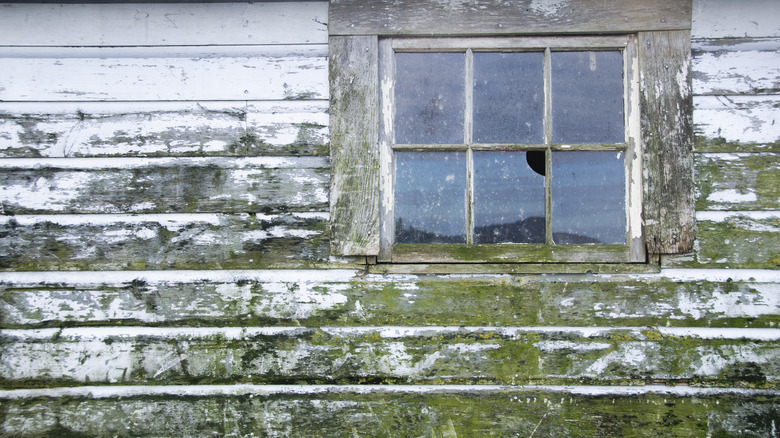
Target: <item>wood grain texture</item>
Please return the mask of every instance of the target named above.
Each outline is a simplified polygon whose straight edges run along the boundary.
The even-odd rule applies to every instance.
[[[119,330],[94,328],[59,328],[32,330],[3,330],[0,334],[0,380],[4,386],[56,386],[94,384],[149,384],[157,382],[172,384],[254,383],[259,384],[316,383],[353,384],[363,382],[421,384],[528,384],[543,380],[549,384],[576,384],[587,378],[592,384],[693,380],[713,383],[728,378],[754,383],[762,387],[777,388],[780,375],[780,333],[778,329],[728,331],[721,329],[607,328],[463,327],[328,327],[171,328],[125,327]],[[749,362],[752,373],[741,375],[737,372]]]
[[[726,154],[719,153],[715,154],[696,154],[696,183],[697,197],[696,206],[697,210],[780,210],[780,153],[752,153]]]
[[[328,155],[328,129],[327,101],[321,101],[233,102],[211,102],[177,103],[159,102],[137,103],[120,102],[78,103],[0,103],[0,157],[117,157],[140,156],[217,156]]]
[[[780,152],[780,121],[777,116],[780,108],[780,96],[694,96],[694,116],[696,139],[696,152]]]
[[[325,211],[328,206],[328,176],[327,159],[318,157],[267,157],[234,159],[220,158],[192,158],[24,159],[0,160],[0,207],[5,214],[58,213],[123,213],[244,212]]]
[[[318,45],[205,47],[91,48],[1,48],[0,55],[3,69],[0,73],[0,101],[128,101],[271,100],[328,99],[327,45]]]
[[[5,30],[0,37],[0,45],[53,46],[133,46],[178,45],[299,44],[327,43],[327,2],[321,1],[291,3],[255,2],[209,4],[147,4],[81,4],[59,5],[36,4],[5,4],[0,6],[0,28]]]
[[[183,269],[224,269],[311,268],[327,265],[329,253],[328,225],[327,214],[304,213],[300,214],[264,215],[249,214],[133,215],[106,215],[0,216],[0,271]]]
[[[350,0],[335,0],[330,3],[329,16],[329,34],[334,35],[483,35],[514,34],[631,32],[641,30],[691,29],[691,4],[689,0],[668,0],[605,2],[593,0],[575,1],[566,0],[546,2],[526,0],[508,2],[493,0],[476,3],[468,0],[437,1],[431,0],[374,1]]]
[[[376,36],[354,37],[330,37],[331,120],[331,170],[332,176],[330,197],[332,229],[332,252],[338,255],[376,255],[379,251],[379,223],[380,213],[379,192],[378,107],[379,103],[378,88],[378,44]]]
[[[773,282],[771,271],[730,272],[684,271],[688,278],[708,278],[700,281],[686,281],[676,272],[640,275],[479,275],[452,277],[417,275],[379,275],[361,276],[358,271],[340,270],[252,271],[182,271],[58,272],[0,273],[0,328],[36,328],[86,325],[93,326],[151,325],[170,327],[203,326],[382,326],[504,326],[585,327],[595,325],[605,327],[637,326],[774,328],[780,323],[780,284]]]
[[[693,109],[691,87],[690,36],[687,31],[639,32],[638,45],[640,64],[641,114],[642,119],[643,161],[645,170],[644,213],[645,227],[644,232],[649,253],[683,253],[691,250],[694,238],[693,122],[692,117]]]
[[[662,258],[662,266],[667,267],[696,268],[747,268],[776,269],[780,268],[780,213],[774,211],[770,212],[697,212],[697,237],[691,254],[667,256]]]
[[[199,390],[186,387],[164,386],[141,388],[125,387],[112,390],[98,387],[74,388],[63,395],[52,389],[32,392],[27,396],[3,399],[0,405],[3,432],[11,436],[65,436],[69,435],[154,436],[249,436],[253,434],[271,437],[308,436],[384,436],[384,431],[405,437],[612,436],[656,437],[673,433],[680,436],[771,436],[776,426],[776,410],[780,397],[776,391],[666,388],[662,387],[581,389],[574,387],[456,387],[441,385],[423,387],[374,385],[350,386],[316,386],[307,391],[292,386],[274,387],[255,385],[220,385]]]

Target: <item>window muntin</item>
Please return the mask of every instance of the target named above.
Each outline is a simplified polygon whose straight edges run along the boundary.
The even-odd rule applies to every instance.
[[[382,261],[411,261],[401,254],[411,250],[419,260],[460,261],[434,254],[468,250],[498,248],[499,255],[484,260],[519,261],[548,261],[537,257],[540,249],[558,252],[554,260],[565,261],[568,253],[581,253],[587,244],[583,261],[629,261],[629,228],[640,226],[636,211],[627,207],[637,190],[629,190],[629,182],[636,184],[635,159],[628,159],[630,125],[639,123],[629,117],[632,74],[626,54],[633,37],[577,38],[394,39],[381,42],[382,114],[380,142],[385,164],[383,172]],[[424,150],[429,173],[438,166],[449,170],[436,178],[458,182],[458,189],[446,195],[448,208],[440,208],[444,198],[434,199],[433,194],[444,195],[446,185],[417,184],[417,198],[429,200],[415,204],[404,201],[399,215],[398,184],[414,178],[407,173],[413,158]],[[426,220],[430,223],[457,223],[459,228],[450,235],[432,225],[427,234],[417,232],[415,239],[406,229],[396,227],[400,218],[404,228]],[[465,160],[461,176],[443,162],[451,160],[445,151],[461,151]],[[453,199],[458,199],[465,207],[454,209]],[[411,223],[407,211],[418,215]],[[393,197],[387,196],[389,188],[395,186]],[[418,244],[448,244],[426,247]]]

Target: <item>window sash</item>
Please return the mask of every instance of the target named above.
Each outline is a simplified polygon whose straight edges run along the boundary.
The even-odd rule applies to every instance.
[[[641,238],[641,154],[638,150],[638,81],[633,63],[636,58],[635,36],[630,35],[599,37],[501,38],[407,38],[381,39],[379,43],[380,71],[380,96],[382,116],[380,121],[381,223],[381,240],[379,261],[406,262],[568,262],[572,261],[631,262],[645,262],[645,257],[641,239],[636,239],[637,233]],[[590,150],[621,151],[625,153],[625,186],[626,244],[613,245],[597,244],[587,245],[553,244],[552,221],[552,185],[551,152],[564,150]],[[592,50],[619,50],[623,53],[624,142],[616,144],[553,144],[551,120],[551,51],[588,51]],[[545,244],[474,244],[474,213],[473,152],[484,150],[546,150],[545,201]],[[466,244],[395,244],[394,185],[395,171],[393,163],[393,152],[406,151],[449,151],[458,150],[467,151]],[[472,143],[473,121],[473,52],[498,52],[544,51],[544,144],[506,144]],[[395,53],[420,52],[448,52],[465,52],[464,140],[463,144],[398,144],[394,142]]]

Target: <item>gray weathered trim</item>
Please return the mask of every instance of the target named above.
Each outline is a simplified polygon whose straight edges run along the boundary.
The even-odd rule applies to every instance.
[[[539,2],[530,0],[508,1],[491,0],[476,2],[469,0],[436,1],[432,0],[331,0],[329,11],[329,34],[334,35],[437,35],[444,36],[467,35],[491,35],[510,34],[519,35],[540,34],[607,33],[634,32],[642,30],[668,30],[691,29],[691,0],[629,0],[618,2],[606,2],[598,0]]]
[[[649,253],[677,253],[690,251],[693,245],[695,224],[694,215],[693,142],[690,31],[670,31],[666,32],[640,32],[638,44],[639,50],[642,130],[645,176],[644,210],[645,228],[645,237]]]
[[[376,36],[330,37],[330,43],[331,141],[331,164],[332,174],[330,200],[332,223],[332,253],[339,255],[377,255],[379,250],[379,164],[378,141],[378,41]]]

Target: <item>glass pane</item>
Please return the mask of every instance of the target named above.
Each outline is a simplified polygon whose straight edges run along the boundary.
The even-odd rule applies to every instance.
[[[621,51],[598,51],[594,52],[555,52],[551,53],[552,97],[552,143],[592,144],[597,143],[623,143],[625,139],[624,127],[623,70],[623,57]]]
[[[395,59],[396,63],[395,114],[395,141],[399,144],[464,144],[465,78],[465,53],[397,53]]]
[[[474,177],[474,243],[545,243],[545,176],[532,170],[527,160],[527,153],[523,151],[475,151],[473,155]]]
[[[395,159],[395,185],[394,189],[395,203],[395,243],[466,243],[466,152],[420,152],[396,151],[394,155]]]
[[[536,144],[543,143],[544,82],[543,75],[544,53],[474,53],[474,80],[473,141],[477,143],[497,143]]]
[[[609,244],[626,244],[625,186],[624,155],[621,151],[552,151],[552,229],[554,242],[560,244],[598,243]]]

